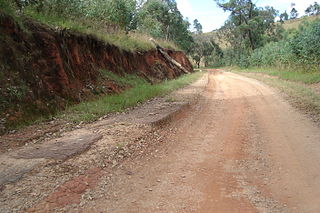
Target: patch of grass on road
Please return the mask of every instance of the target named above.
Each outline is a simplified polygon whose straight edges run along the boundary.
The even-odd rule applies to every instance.
[[[140,78],[136,77],[131,80],[135,79],[138,83],[131,82],[134,86],[120,94],[109,96],[105,96],[93,101],[83,102],[77,105],[69,107],[63,114],[58,116],[71,122],[77,123],[82,122],[90,122],[95,120],[109,113],[116,112],[121,112],[128,108],[135,106],[148,100],[158,96],[163,96],[173,91],[189,84],[195,81],[201,77],[204,72],[198,72],[182,76],[177,79],[166,81],[162,83],[152,85]]]
[[[320,72],[308,72],[296,71],[282,70],[278,70],[270,68],[252,68],[246,69],[232,68],[230,69],[235,70],[239,72],[252,73],[259,73],[277,77],[284,80],[287,80],[309,84],[318,83],[320,82]]]
[[[310,88],[309,84],[301,83],[305,81],[296,82],[298,81],[291,81],[287,79],[286,80],[279,78],[272,78],[260,74],[258,74],[262,72],[250,72],[247,70],[232,69],[230,70],[238,74],[241,74],[248,77],[256,79],[265,83],[268,85],[277,89],[284,94],[286,99],[294,106],[311,116],[312,119],[317,122],[320,122],[320,95]]]

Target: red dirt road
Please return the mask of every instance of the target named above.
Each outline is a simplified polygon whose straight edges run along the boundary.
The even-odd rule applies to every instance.
[[[130,162],[123,166],[123,170],[114,175],[106,191],[97,189],[96,193],[101,193],[100,199],[90,202],[83,207],[74,211],[93,212],[111,212],[115,213],[132,212],[201,212],[205,213],[266,212],[305,212],[316,213],[320,211],[320,128],[294,109],[275,92],[260,82],[234,74],[217,71],[213,71],[208,73],[208,82],[198,102],[184,118],[173,122],[163,133],[167,139],[167,143],[158,147],[151,156]],[[130,171],[129,175],[122,171]]]

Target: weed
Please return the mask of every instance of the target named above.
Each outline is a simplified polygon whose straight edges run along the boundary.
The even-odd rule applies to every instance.
[[[103,77],[104,77],[110,80],[115,82],[116,83],[121,86],[126,86],[128,85],[132,87],[135,86],[142,84],[144,84],[147,82],[142,78],[141,78],[136,75],[124,74],[124,76],[120,76],[110,71],[102,69],[100,71]]]

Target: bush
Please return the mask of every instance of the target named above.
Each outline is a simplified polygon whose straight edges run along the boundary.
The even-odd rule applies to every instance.
[[[306,71],[320,71],[320,24],[319,20],[316,20],[311,23],[304,23],[294,35],[292,36],[277,42],[273,42],[269,43],[264,46],[253,51],[252,55],[249,58],[249,62],[250,66],[259,67],[274,67],[282,69],[295,68]]]
[[[312,23],[301,28],[299,33],[294,36],[289,42],[293,53],[298,59],[301,64],[305,64],[309,66],[308,67],[312,68],[317,69],[319,70],[320,60],[320,20],[318,19],[313,22]]]

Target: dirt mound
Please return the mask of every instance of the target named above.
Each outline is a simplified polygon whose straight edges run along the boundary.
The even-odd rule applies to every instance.
[[[168,62],[163,57],[156,49],[143,52],[130,52],[122,50],[115,46],[106,43],[90,35],[85,35],[66,30],[56,30],[31,20],[24,20],[21,24],[9,16],[0,12],[0,117],[0,133],[4,131],[6,125],[23,118],[44,114],[52,113],[58,109],[62,109],[68,104],[73,104],[89,98],[95,95],[118,93],[127,88],[107,79],[101,80],[100,68],[120,75],[129,74],[136,74],[153,83],[159,82],[165,79],[172,79],[182,74],[181,70]],[[189,61],[182,52],[166,50],[169,55],[184,66],[188,70],[192,71],[192,67]]]

